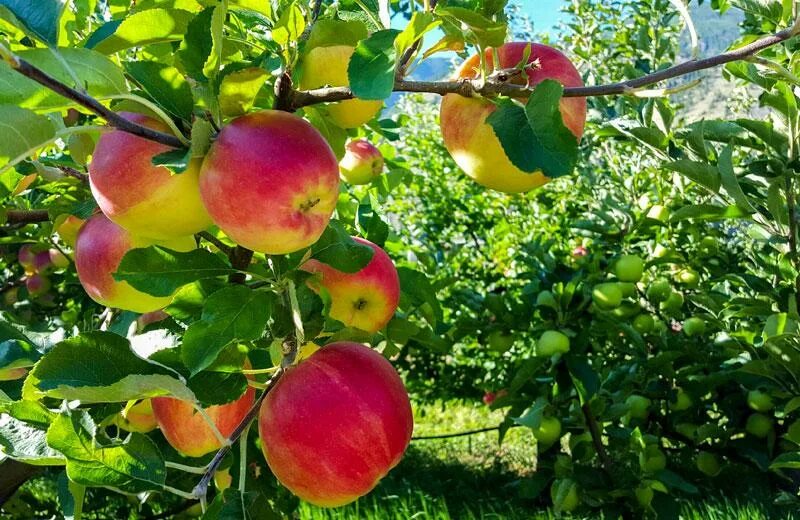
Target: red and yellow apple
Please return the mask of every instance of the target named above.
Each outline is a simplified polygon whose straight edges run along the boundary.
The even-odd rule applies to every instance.
[[[304,90],[313,89],[325,86],[349,86],[348,67],[355,48],[348,45],[336,45],[312,48],[303,58],[300,82],[300,88]],[[326,108],[332,122],[342,128],[356,128],[371,120],[381,109],[382,101],[353,99],[328,104]]]
[[[316,290],[324,288],[331,298],[330,316],[348,326],[372,333],[381,329],[391,320],[398,305],[400,296],[400,285],[397,271],[392,261],[383,249],[364,239],[354,237],[355,242],[370,246],[375,252],[367,265],[356,273],[346,273],[313,259],[303,264],[300,269],[320,275],[309,280],[309,285]]]
[[[185,172],[175,175],[166,167],[152,165],[153,156],[169,151],[171,147],[118,130],[102,134],[98,142],[88,169],[91,190],[101,210],[113,221],[135,235],[156,240],[165,240],[190,235],[200,231],[211,225],[211,220],[201,201],[198,182],[200,161],[193,161]],[[169,132],[168,128],[161,122],[144,115],[122,112],[122,116],[138,124],[163,132]]]
[[[56,221],[54,228],[64,243],[70,247],[74,248],[78,233],[85,221],[77,216],[71,215],[67,215],[64,217],[59,217]]]
[[[269,254],[287,254],[309,246],[318,240],[327,225],[338,200],[339,174],[336,157],[323,136],[305,120],[287,112],[266,110],[239,117],[223,128],[203,162],[200,175],[200,189],[203,201],[214,222],[235,242],[250,249]]]
[[[121,412],[115,422],[120,427],[128,431],[142,433],[147,433],[156,429],[158,425],[153,411],[151,399],[144,399],[134,404],[133,406],[127,407]]]
[[[158,245],[172,250],[185,252],[196,248],[195,240],[190,236],[158,242],[134,236],[101,213],[90,218],[81,229],[77,238],[75,249],[75,263],[79,279],[86,292],[93,300],[104,305],[142,313],[150,312],[163,308],[171,302],[171,297],[157,297],[138,291],[127,283],[114,280],[113,275],[125,254],[131,249]]]
[[[27,277],[25,281],[26,288],[31,297],[35,298],[44,295],[51,288],[51,282],[46,276],[37,273]]]
[[[499,140],[486,119],[497,107],[491,101],[478,97],[466,97],[455,94],[446,94],[442,100],[440,122],[445,146],[459,167],[480,184],[488,188],[507,193],[525,192],[541,186],[549,180],[541,171],[527,173],[514,166],[506,155]],[[567,57],[558,50],[542,44],[532,44],[528,61],[532,66],[526,69],[527,78],[520,78],[522,84],[536,85],[547,79],[553,79],[568,87],[583,86],[581,76]],[[582,136],[586,119],[587,106],[585,98],[562,98],[560,108],[565,125],[579,140]],[[499,64],[495,64],[492,49],[486,49],[485,58],[489,69],[515,67],[523,58],[528,42],[512,42],[495,49],[499,57]],[[459,70],[457,75],[459,79],[474,79],[480,76],[480,58],[476,55],[468,59]]]
[[[409,443],[413,428],[413,419],[408,395],[398,374],[384,357],[364,345],[348,342],[339,342],[325,346],[301,364],[291,367],[267,396],[260,410],[259,429],[263,451],[269,467],[281,483],[300,498],[318,506],[333,507],[347,504],[368,493],[400,460]]]
[[[200,457],[221,448],[220,442],[201,414],[189,402],[169,397],[157,397],[151,399],[154,415],[159,427],[170,445],[183,455],[189,457]],[[203,409],[216,426],[223,437],[228,438],[243,419],[255,401],[255,392],[252,387],[248,387],[244,394],[234,401],[221,405],[214,405]]]
[[[382,173],[384,166],[384,159],[379,149],[369,142],[363,139],[356,139],[348,142],[345,147],[345,155],[339,163],[340,172],[343,179],[354,185],[358,185],[367,184]]]
[[[24,268],[27,273],[31,273],[35,272],[35,262],[37,254],[33,246],[29,244],[24,244],[26,245],[21,246],[18,252],[18,263]]]

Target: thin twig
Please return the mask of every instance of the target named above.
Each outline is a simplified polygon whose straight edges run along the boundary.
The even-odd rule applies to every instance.
[[[492,427],[488,427],[460,432],[444,434],[423,436],[412,436],[411,441],[446,439],[473,435],[486,432],[496,431],[500,429],[502,425]],[[511,428],[518,427],[518,424],[512,424],[507,427]]]
[[[589,429],[595,449],[600,459],[603,468],[606,474],[610,476],[611,474],[612,461],[607,452],[602,442],[602,434],[598,423],[588,403],[585,403],[581,408]]]
[[[68,166],[59,165],[58,169],[67,176],[77,179],[85,184],[89,184],[89,179],[88,175],[82,173],[76,169]]]
[[[762,38],[740,48],[707,58],[688,61],[639,78],[604,85],[564,88],[564,97],[588,97],[627,94],[633,94],[638,89],[701,70],[712,68],[732,62],[747,59],[768,48],[791,39],[800,32],[800,19],[792,27]],[[468,97],[476,95],[489,96],[503,95],[520,97],[532,93],[532,88],[498,80],[464,79],[456,81],[411,81],[397,78],[393,90],[403,92],[432,93],[442,95],[453,93]],[[326,87],[304,91],[294,91],[292,95],[292,107],[296,108],[321,103],[351,99],[353,95],[349,87]]]

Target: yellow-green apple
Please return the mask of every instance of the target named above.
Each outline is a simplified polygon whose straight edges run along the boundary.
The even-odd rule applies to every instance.
[[[665,222],[669,219],[670,215],[669,209],[661,205],[654,205],[648,210],[647,217],[661,222]]]
[[[85,221],[77,216],[71,215],[67,215],[66,217],[57,219],[57,223],[54,228],[63,242],[70,247],[74,248],[78,233]]]
[[[493,129],[485,120],[497,107],[489,100],[477,96],[467,97],[456,94],[447,94],[442,100],[440,121],[444,144],[459,167],[480,184],[488,188],[508,193],[525,192],[540,186],[550,180],[540,171],[527,173],[514,166],[506,155]],[[553,79],[570,88],[583,85],[581,76],[567,57],[559,51],[546,45],[523,42],[512,42],[495,49],[486,49],[485,60],[489,69],[514,67],[522,61],[528,45],[531,49],[528,61],[531,65],[519,79],[520,84],[536,85],[547,79]],[[586,119],[587,105],[585,98],[563,98],[559,108],[565,125],[579,140],[583,133]],[[463,63],[457,74],[458,79],[474,79],[480,77],[480,59],[476,54]],[[494,63],[494,52],[499,56],[499,64]]]
[[[748,406],[752,409],[758,412],[764,412],[774,409],[774,404],[772,398],[769,394],[756,390],[748,392],[747,400]]]
[[[27,277],[25,281],[26,288],[31,297],[35,298],[44,295],[51,288],[51,282],[46,276],[37,273]]]
[[[683,284],[689,287],[696,287],[699,283],[699,276],[697,272],[691,269],[682,269],[675,275],[675,279],[677,283]]]
[[[699,471],[709,476],[716,476],[720,471],[720,465],[718,460],[714,454],[703,451],[698,454],[696,460],[696,465]]]
[[[653,302],[658,303],[666,301],[672,293],[672,288],[668,281],[663,279],[659,279],[654,281],[647,290],[647,298]]]
[[[151,399],[154,415],[160,429],[170,445],[183,455],[189,457],[200,457],[221,448],[221,444],[204,418],[189,402],[169,397],[157,397]],[[203,409],[206,414],[216,426],[223,437],[228,438],[247,414],[255,399],[255,392],[252,387],[248,387],[244,394],[234,401],[220,405],[213,405]]]
[[[642,276],[644,268],[644,261],[639,256],[633,255],[624,255],[616,261],[614,268],[615,274],[620,281],[625,282],[638,282]]]
[[[622,302],[623,297],[622,292],[617,283],[609,282],[607,283],[601,283],[595,286],[592,291],[592,298],[595,304],[601,308],[609,310],[618,307]]]
[[[556,443],[560,437],[562,428],[560,421],[554,417],[544,416],[538,428],[533,429],[533,434],[539,444],[544,450]]]
[[[300,82],[300,88],[304,90],[313,89],[325,86],[349,86],[348,71],[349,62],[355,48],[348,45],[329,46],[312,48],[303,58]],[[356,128],[371,120],[381,109],[382,101],[353,99],[328,104],[326,108],[332,122],[342,128]]]
[[[567,353],[570,349],[570,340],[566,335],[558,331],[552,330],[548,330],[543,333],[537,342],[535,352],[537,356],[548,357],[560,353]]]
[[[550,490],[551,499],[554,505],[558,506],[559,510],[566,512],[570,512],[576,509],[580,502],[577,485],[572,479],[557,479],[552,484]]]
[[[89,178],[91,190],[101,210],[113,221],[135,235],[156,240],[165,240],[189,235],[200,231],[211,225],[211,220],[201,201],[198,182],[200,160],[192,161],[185,172],[175,175],[166,167],[152,165],[153,156],[172,150],[167,146],[117,129],[103,134],[98,141],[89,168]],[[140,125],[163,132],[170,131],[163,123],[145,115],[122,112],[123,117]]]
[[[627,398],[625,402],[628,407],[628,415],[633,418],[644,420],[649,416],[649,408],[652,403],[650,399],[640,395],[633,394]]]
[[[364,139],[350,140],[346,145],[344,157],[339,161],[339,167],[342,177],[351,184],[358,185],[367,184],[382,173],[384,166],[384,159],[379,149],[369,142]]]
[[[761,413],[754,413],[747,418],[745,428],[747,432],[756,437],[763,438],[767,436],[772,430],[773,424],[772,419]]]
[[[309,280],[309,286],[316,290],[325,289],[331,298],[330,316],[350,327],[354,327],[370,333],[376,332],[381,329],[391,320],[398,305],[400,296],[400,287],[398,273],[392,261],[383,249],[364,239],[354,237],[355,242],[371,247],[375,253],[367,265],[356,273],[346,273],[313,259],[303,264],[300,269],[319,275]]]
[[[195,248],[195,240],[189,236],[161,242],[134,236],[101,213],[90,218],[82,227],[77,238],[75,249],[75,263],[79,279],[87,294],[94,300],[104,305],[142,313],[150,312],[163,308],[171,302],[172,297],[157,297],[138,291],[127,283],[114,280],[113,275],[125,254],[132,249],[158,245],[172,250],[185,252]]]
[[[144,399],[134,404],[133,406],[127,407],[120,413],[116,421],[118,426],[128,431],[142,433],[147,433],[156,429],[158,425],[153,411],[151,399]]]
[[[400,460],[410,441],[413,428],[413,419],[408,395],[398,374],[387,360],[375,351],[361,344],[349,342],[337,342],[325,346],[305,361],[288,369],[264,401],[259,414],[259,430],[262,448],[268,465],[281,483],[300,498],[318,506],[333,507],[346,504],[369,492]]]
[[[488,343],[490,350],[500,353],[503,353],[509,350],[513,345],[515,340],[515,336],[507,331],[499,330],[494,330],[487,336]]]
[[[646,334],[653,330],[655,323],[654,318],[649,314],[640,314],[635,318],[633,322],[633,326],[635,330],[642,334]]]
[[[338,200],[339,174],[337,159],[323,136],[309,123],[297,116],[281,111],[266,110],[239,117],[222,129],[203,163],[200,175],[200,189],[203,200],[214,222],[235,242],[250,249],[269,254],[287,254],[309,246],[318,240],[327,225]]]
[[[688,336],[692,336],[699,335],[704,333],[706,328],[705,323],[703,319],[698,317],[690,317],[684,321],[683,325],[683,329],[684,333]]]

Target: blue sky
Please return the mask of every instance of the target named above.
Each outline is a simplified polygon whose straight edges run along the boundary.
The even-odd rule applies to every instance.
[[[549,30],[555,26],[562,15],[559,10],[560,6],[564,4],[564,0],[520,0],[519,2],[534,24],[535,30],[545,31]]]

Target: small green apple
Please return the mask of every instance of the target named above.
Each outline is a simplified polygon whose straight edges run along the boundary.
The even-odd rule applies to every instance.
[[[567,353],[570,349],[570,340],[566,335],[558,331],[552,330],[548,330],[543,333],[536,344],[536,355],[542,357],[548,357],[558,353]]]
[[[704,451],[699,453],[696,459],[696,465],[699,471],[709,476],[716,476],[720,471],[720,465],[715,455],[709,452]]]
[[[700,279],[698,274],[696,271],[687,268],[680,271],[676,274],[675,279],[676,282],[692,288],[698,286]]]
[[[709,236],[705,236],[700,242],[698,248],[700,252],[704,255],[709,256],[715,255],[718,251],[718,244],[717,240],[713,237]]]
[[[488,336],[488,343],[491,350],[496,352],[503,353],[509,350],[513,345],[515,338],[513,334],[500,330],[494,330]]]
[[[620,306],[616,308],[614,308],[611,312],[612,315],[623,320],[627,320],[632,318],[640,313],[642,309],[638,303],[632,302],[622,302]]]
[[[747,402],[750,408],[758,412],[766,412],[772,410],[774,406],[773,400],[769,394],[757,390],[753,390],[748,393]]]
[[[670,408],[674,411],[683,411],[688,409],[692,406],[693,402],[690,396],[685,392],[681,389],[678,389],[675,400],[670,402]]]
[[[761,438],[767,437],[771,431],[773,427],[772,419],[760,413],[754,413],[748,417],[745,428],[747,432],[756,437]]]
[[[618,259],[614,267],[614,273],[621,282],[637,282],[641,279],[644,269],[644,262],[641,257],[634,255],[624,255]]]
[[[660,309],[666,313],[671,314],[677,313],[682,307],[684,303],[684,297],[682,293],[677,291],[672,291],[666,300],[660,304]]]
[[[622,303],[623,295],[617,283],[602,283],[597,285],[593,288],[592,295],[593,301],[598,307],[609,310],[617,307]]]
[[[638,503],[641,507],[645,508],[649,508],[652,501],[654,497],[654,491],[651,486],[644,485],[640,485],[635,491],[635,495]]]
[[[557,479],[552,483],[550,490],[551,500],[558,510],[566,512],[574,511],[578,507],[580,500],[576,483],[570,479]]]
[[[640,314],[634,319],[633,324],[634,329],[641,334],[646,334],[653,330],[655,322],[651,314]]]
[[[556,417],[543,417],[539,427],[533,430],[533,434],[539,444],[546,449],[558,441],[561,435],[561,423]]]
[[[646,473],[655,473],[666,468],[666,455],[661,451],[657,445],[648,445],[640,455],[640,468]]]
[[[625,403],[628,407],[628,415],[632,418],[641,419],[643,420],[647,418],[649,414],[649,408],[652,403],[650,399],[640,395],[633,394],[626,399]]]
[[[688,336],[693,336],[702,335],[705,331],[706,326],[704,320],[698,317],[691,317],[684,321],[683,326],[683,332]]]
[[[669,219],[670,215],[669,209],[661,205],[654,205],[648,210],[647,217],[661,222],[665,222]]]
[[[649,300],[654,303],[658,303],[666,301],[672,292],[672,288],[669,282],[664,279],[660,279],[653,282],[647,290],[646,295]]]
[[[617,284],[624,298],[633,298],[636,294],[636,284],[631,282],[621,282]]]

